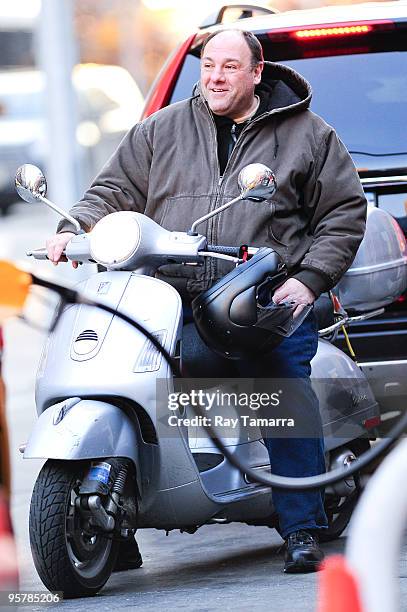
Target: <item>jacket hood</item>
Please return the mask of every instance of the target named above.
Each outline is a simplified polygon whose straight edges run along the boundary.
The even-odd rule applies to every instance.
[[[268,112],[278,113],[287,112],[296,112],[308,108],[311,102],[312,92],[311,86],[306,79],[294,70],[281,64],[266,61],[263,70],[261,83],[256,88],[256,92],[269,96]]]
[[[312,89],[307,80],[294,70],[281,64],[265,61],[261,83],[257,86],[255,91],[264,97],[268,97],[267,109],[266,114],[287,113],[294,113],[308,108],[310,104],[312,95]],[[199,81],[195,86],[193,92],[193,97],[197,97],[206,104],[206,101],[201,90]],[[260,116],[264,117],[265,113]]]

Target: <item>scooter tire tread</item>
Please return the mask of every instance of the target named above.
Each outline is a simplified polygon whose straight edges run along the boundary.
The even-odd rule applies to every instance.
[[[89,584],[83,585],[75,574],[71,561],[67,552],[65,526],[68,496],[77,479],[77,473],[72,468],[72,463],[48,460],[40,472],[34,487],[31,502],[29,522],[30,541],[34,564],[43,583],[51,592],[62,592],[64,598],[74,598],[94,595],[101,589],[111,575],[117,554],[117,548],[115,544],[110,558],[103,571],[98,575],[94,585]]]

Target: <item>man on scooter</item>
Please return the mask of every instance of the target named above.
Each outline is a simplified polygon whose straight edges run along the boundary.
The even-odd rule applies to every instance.
[[[260,162],[270,167],[276,175],[278,188],[269,206],[250,206],[232,209],[208,222],[206,234],[212,243],[272,247],[284,262],[289,277],[273,294],[274,303],[293,301],[298,305],[294,316],[337,283],[352,262],[363,235],[365,224],[366,200],[351,158],[333,129],[309,110],[312,89],[305,79],[288,67],[264,61],[261,46],[253,33],[230,29],[212,33],[204,43],[201,54],[201,78],[191,98],[165,108],[133,127],[80,201],[70,212],[88,232],[103,215],[122,210],[134,210],[144,213],[170,230],[186,230],[195,219],[236,195],[237,175],[245,164]],[[321,491],[291,492],[275,490],[272,495],[282,536],[286,541],[285,572],[316,571],[323,556],[317,534],[327,526]],[[270,353],[254,359],[234,362],[237,372],[247,377],[298,378],[309,381],[311,360],[316,352],[318,339],[315,318],[311,312],[297,330]],[[265,439],[274,473],[290,476],[311,476],[325,471],[323,440],[319,438],[295,439]],[[162,268],[162,277],[178,289],[186,303],[210,287],[230,270],[223,262],[207,262],[197,269],[173,264]],[[48,258],[56,265],[74,232],[70,223],[61,221],[57,234],[47,241]],[[300,399],[305,410],[315,411],[315,397]],[[132,566],[142,564],[135,550]]]

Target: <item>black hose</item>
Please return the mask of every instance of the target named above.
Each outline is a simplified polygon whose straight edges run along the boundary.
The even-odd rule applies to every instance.
[[[205,429],[210,433],[215,445],[228,461],[242,473],[257,483],[262,484],[276,488],[288,490],[310,490],[323,488],[328,485],[338,482],[362,470],[376,459],[384,454],[394,441],[400,437],[407,428],[407,411],[396,425],[391,429],[386,438],[352,462],[346,467],[333,470],[327,473],[308,477],[290,477],[282,476],[271,473],[267,475],[259,474],[259,471],[246,466],[238,460],[222,442],[217,436],[215,429],[210,425],[205,425]],[[192,406],[195,413],[200,416],[204,416],[202,412],[196,406]]]

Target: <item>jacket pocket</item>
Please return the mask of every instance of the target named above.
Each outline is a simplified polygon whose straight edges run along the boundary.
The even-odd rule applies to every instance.
[[[284,235],[284,229],[277,223],[276,223],[274,218],[269,222],[268,227],[268,234],[270,239],[280,245],[286,248],[287,247],[286,243],[281,239]]]
[[[267,202],[270,208],[270,216],[267,225],[267,231],[269,239],[282,246],[286,248],[287,244],[285,240],[285,233],[284,220],[280,218],[278,214],[279,204],[276,200],[272,200]]]
[[[209,212],[213,197],[209,195],[180,195],[166,198],[161,217],[159,221],[161,226],[170,231],[186,231],[191,228],[192,223]],[[207,224],[203,223],[199,228],[198,232],[204,234],[207,230]]]

